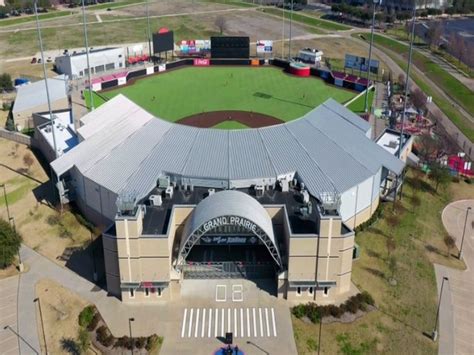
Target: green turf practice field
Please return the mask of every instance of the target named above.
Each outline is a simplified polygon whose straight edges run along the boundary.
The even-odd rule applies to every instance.
[[[171,121],[175,121],[185,117],[204,112],[227,110],[241,110],[262,113],[287,121],[300,117],[331,97],[342,104],[357,96],[355,92],[328,85],[320,79],[312,77],[308,78],[300,78],[284,73],[281,69],[273,67],[188,67],[140,79],[131,85],[100,93],[102,97],[111,98],[121,93],[157,117]],[[95,94],[94,104],[96,108],[105,101]],[[85,94],[86,99],[90,98]]]

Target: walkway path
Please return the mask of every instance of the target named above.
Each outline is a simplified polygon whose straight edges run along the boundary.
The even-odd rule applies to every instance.
[[[132,324],[134,336],[145,336],[156,333],[165,337],[161,353],[166,354],[186,353],[208,354],[223,344],[213,336],[209,339],[203,337],[186,339],[181,337],[183,322],[192,325],[194,329],[202,325],[202,315],[199,323],[183,320],[185,309],[199,309],[220,308],[232,313],[225,321],[231,321],[230,327],[241,329],[240,309],[263,309],[263,330],[267,335],[269,330],[272,336],[256,337],[251,336],[249,340],[273,354],[282,353],[295,355],[296,351],[288,306],[284,303],[263,291],[256,291],[255,287],[244,285],[244,295],[251,291],[252,297],[235,304],[230,299],[225,303],[216,303],[214,288],[207,294],[199,291],[199,287],[207,291],[212,285],[207,281],[202,281],[200,285],[189,284],[190,290],[177,301],[148,305],[126,305],[114,297],[109,297],[106,292],[69,270],[61,267],[24,245],[21,250],[22,261],[30,267],[30,271],[21,275],[18,302],[18,333],[26,340],[20,343],[21,354],[30,354],[33,348],[39,351],[40,348],[37,325],[35,321],[36,305],[33,301],[35,297],[35,285],[40,279],[48,278],[73,291],[86,300],[95,304],[114,335],[120,336],[129,334],[128,319],[132,317],[136,320]],[[240,338],[240,344],[245,345],[247,338]],[[238,318],[234,315],[236,306],[239,310]],[[273,337],[274,331],[278,333],[278,337]],[[232,283],[240,280],[231,280]],[[214,317],[213,326],[216,322]]]
[[[455,270],[438,265],[435,266],[436,275],[438,283],[438,292],[443,275],[450,279],[445,285],[441,302],[440,319],[440,335],[439,354],[474,354],[474,343],[473,341],[474,329],[474,234],[472,224],[474,221],[474,211],[468,216],[463,249],[463,258],[467,266],[466,271]],[[442,219],[444,225],[446,229],[452,236],[456,238],[456,243],[459,249],[462,238],[467,207],[474,208],[474,200],[463,200],[451,203],[443,210]]]
[[[17,275],[1,280],[0,281],[0,352],[3,354],[19,354],[19,342],[17,337],[14,332],[17,332],[17,295],[19,280],[19,276]]]

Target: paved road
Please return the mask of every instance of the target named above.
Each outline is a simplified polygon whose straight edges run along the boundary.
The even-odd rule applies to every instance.
[[[221,340],[212,334],[211,338],[201,337],[203,329],[203,309],[217,309],[224,310],[225,316],[217,320],[218,327],[224,326],[239,331],[243,325],[246,333],[247,320],[257,323],[258,337],[254,336],[253,329],[250,337],[239,337],[240,344],[259,347],[272,354],[296,354],[296,346],[294,341],[289,309],[286,303],[258,289],[250,282],[243,280],[233,280],[219,281],[221,289],[224,285],[228,291],[226,299],[217,299],[215,286],[206,280],[185,283],[182,290],[182,297],[179,301],[165,302],[161,304],[140,306],[124,304],[114,297],[108,297],[106,292],[69,270],[61,267],[27,247],[23,246],[21,250],[22,259],[31,269],[21,276],[18,301],[18,332],[26,341],[20,343],[21,354],[32,354],[32,348],[36,350],[40,349],[37,325],[33,318],[36,313],[36,305],[33,301],[35,297],[35,285],[41,278],[49,278],[70,289],[86,300],[95,304],[114,335],[120,336],[129,334],[128,319],[133,316],[133,335],[138,336],[145,336],[156,333],[165,337],[161,354],[191,353],[196,354],[208,354],[222,345]],[[245,318],[245,323],[242,323],[240,316],[241,311],[247,313],[247,308],[253,317],[252,308],[256,308],[256,318]],[[192,337],[181,337],[183,325],[188,333],[190,328]],[[242,284],[242,292],[233,293],[234,284]],[[209,314],[206,310],[205,327],[209,327]],[[211,322],[214,327],[216,323],[214,310]],[[193,308],[193,320],[189,319]],[[196,321],[199,308],[200,318]],[[261,336],[260,327],[265,335]],[[186,311],[187,319],[183,318]],[[274,337],[275,331],[279,335]]]
[[[450,280],[445,283],[445,291],[443,291],[443,295],[440,314],[440,340],[439,355],[452,354],[464,354],[469,355],[474,354],[474,342],[473,340],[474,330],[474,232],[472,226],[474,222],[474,211],[468,217],[463,249],[463,258],[468,268],[464,271],[455,270],[438,265],[435,268],[439,292],[441,281],[443,276],[447,276]],[[467,207],[474,208],[474,200],[464,200],[452,203],[445,208],[442,214],[442,220],[446,229],[452,236],[456,238],[456,243],[459,249],[462,238]]]
[[[19,279],[19,275],[13,276],[6,279],[0,280],[0,352],[3,354],[19,354],[19,342],[17,337],[14,332],[17,332],[17,294]],[[5,327],[10,327],[6,329]]]

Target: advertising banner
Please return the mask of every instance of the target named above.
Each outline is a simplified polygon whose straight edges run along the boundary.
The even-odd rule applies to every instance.
[[[259,40],[256,42],[256,46],[257,54],[272,53],[273,51],[273,41],[269,40]]]
[[[211,49],[211,41],[209,40],[183,40],[179,42],[178,43],[179,48],[180,52],[184,55],[203,54],[204,54],[210,51]]]
[[[230,236],[224,235],[226,236],[202,236],[196,244],[203,245],[253,245],[260,244],[258,237],[254,236]]]
[[[193,64],[195,66],[208,66],[210,65],[210,61],[209,59],[197,58],[195,58]]]
[[[164,72],[166,69],[166,65],[164,64],[162,64],[158,66],[158,71],[160,72]]]
[[[364,57],[355,56],[355,55],[346,54],[345,57],[345,68],[348,68],[364,72],[367,72],[368,68],[368,59]],[[380,65],[378,60],[371,60],[370,63],[370,71],[375,74],[378,74],[379,68]]]

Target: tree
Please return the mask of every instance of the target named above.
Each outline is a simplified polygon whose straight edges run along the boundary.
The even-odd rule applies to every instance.
[[[10,74],[6,73],[4,73],[0,75],[0,90],[4,90],[9,91],[13,90],[13,85],[12,80]]]
[[[430,46],[435,48],[439,46],[441,38],[444,32],[442,22],[435,22],[430,25],[427,32],[427,39],[428,43]]]
[[[34,161],[30,153],[26,153],[23,157],[23,163],[25,164],[27,171],[29,171],[34,162]]]
[[[449,170],[447,167],[443,166],[438,163],[435,163],[430,166],[430,170],[429,177],[431,179],[435,182],[435,190],[437,193],[439,185],[443,187],[443,190],[451,181],[451,175]]]
[[[425,110],[427,102],[427,97],[419,88],[415,88],[415,89],[411,91],[410,96],[411,101],[415,107],[419,110]]]
[[[458,59],[458,62],[464,61],[463,60],[467,51],[467,47],[463,37],[458,35],[454,32],[450,34],[449,41],[449,47],[454,56]]]
[[[223,16],[218,16],[215,21],[215,26],[219,29],[221,36],[227,29],[227,21],[225,17]]]
[[[423,160],[428,162],[431,161],[437,157],[440,148],[440,144],[438,140],[432,137],[430,133],[424,133],[417,137],[417,146],[418,154]]]
[[[444,238],[444,242],[447,248],[447,254],[448,258],[451,254],[451,250],[455,247],[455,238],[449,235],[446,235]]]
[[[386,239],[386,243],[387,253],[389,258],[391,257],[393,252],[395,251],[396,247],[396,243],[394,238],[393,237],[389,237]]]
[[[20,235],[13,229],[9,222],[8,222],[0,218],[0,268],[5,268],[11,265],[19,251],[22,239]]]
[[[406,78],[404,74],[402,73],[401,72],[398,76],[397,81],[400,88],[400,90],[404,90]]]

